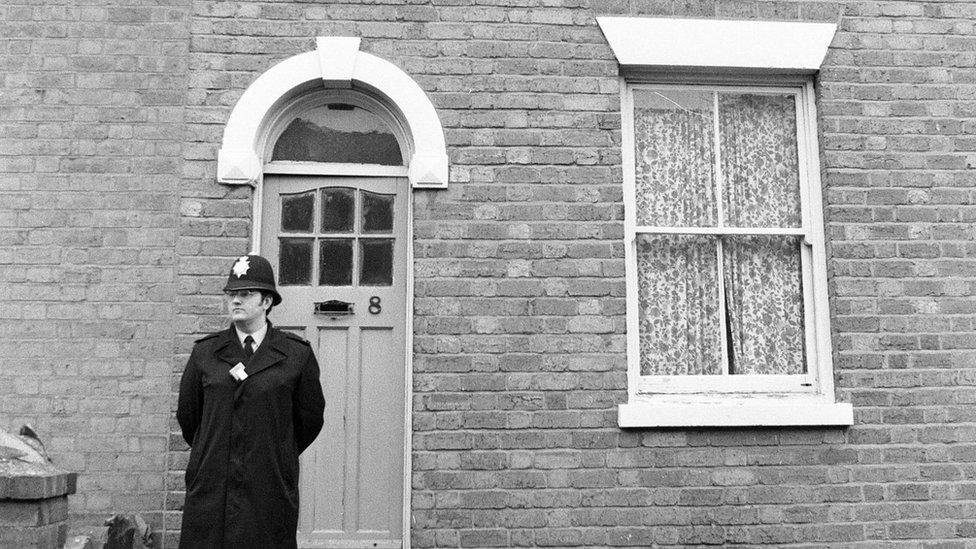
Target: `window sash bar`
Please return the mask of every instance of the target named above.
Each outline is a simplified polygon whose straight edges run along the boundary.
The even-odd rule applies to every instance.
[[[730,355],[731,349],[729,338],[729,328],[728,305],[726,297],[724,250],[724,242],[719,238],[715,247],[718,282],[719,316],[721,352],[721,367],[723,375],[729,375],[733,359]],[[726,223],[724,202],[724,174],[722,169],[721,146],[721,130],[718,91],[712,91],[713,119],[714,183],[715,201],[717,209],[718,225],[723,227]]]
[[[791,374],[705,375],[667,376],[642,375],[637,378],[639,395],[670,394],[696,394],[709,393],[713,394],[730,393],[769,392],[798,393],[816,393],[815,377],[809,373]]]
[[[803,228],[759,227],[683,227],[661,226],[635,226],[635,234],[677,234],[700,235],[715,235],[719,236],[726,235],[752,235],[759,236],[763,235],[784,236],[801,236],[809,238],[807,229]]]

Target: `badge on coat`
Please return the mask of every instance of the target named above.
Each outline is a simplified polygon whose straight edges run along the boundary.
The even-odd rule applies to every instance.
[[[248,376],[245,370],[244,364],[239,362],[234,367],[229,370],[230,375],[237,381],[241,381],[245,380]]]

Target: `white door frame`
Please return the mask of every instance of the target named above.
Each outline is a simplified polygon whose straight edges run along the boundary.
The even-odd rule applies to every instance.
[[[316,50],[288,58],[262,74],[247,89],[235,105],[224,131],[222,145],[218,153],[217,181],[229,185],[248,185],[253,187],[251,249],[259,254],[262,228],[263,173],[322,175],[398,176],[406,178],[413,189],[444,189],[448,182],[448,161],[443,130],[432,103],[416,82],[393,64],[359,50],[360,38],[318,37]],[[406,167],[385,167],[344,164],[267,162],[274,142],[284,129],[284,114],[301,108],[313,97],[323,94],[339,96],[365,107],[387,121],[400,145]],[[407,200],[407,221],[405,323],[404,428],[402,541],[404,549],[410,549],[411,501],[413,332],[414,263],[413,248],[413,200]]]

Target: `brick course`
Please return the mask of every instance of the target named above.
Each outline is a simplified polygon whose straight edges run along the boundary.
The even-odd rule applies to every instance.
[[[166,458],[176,286],[177,188],[182,170],[182,142],[189,1],[163,1],[126,7],[103,2],[41,2],[10,0],[0,6],[0,170],[0,332],[3,336],[0,376],[0,423],[11,429],[30,422],[39,433],[57,464],[82,474],[69,504],[76,524],[100,525],[111,514],[125,510],[143,514],[150,521],[161,525]]]
[[[976,119],[973,3],[904,1],[606,0],[495,2],[239,2],[176,0],[121,6],[23,2],[0,5],[0,161],[0,353],[0,422],[35,424],[60,464],[82,474],[70,507],[78,521],[95,523],[111,512],[140,511],[176,547],[186,450],[171,416],[179,373],[195,336],[225,325],[217,295],[229,260],[250,250],[252,190],[215,184],[216,154],[228,115],[245,88],[278,60],[313,49],[316,35],[361,35],[364,50],[396,63],[428,93],[444,126],[451,163],[450,189],[414,192],[415,281],[412,516],[415,547],[757,545],[803,547],[966,547],[975,536],[976,472],[974,299]],[[619,100],[616,64],[593,18],[605,14],[836,21],[840,26],[817,82],[837,397],[855,405],[855,426],[849,429],[619,430],[615,407],[626,400],[625,314]]]

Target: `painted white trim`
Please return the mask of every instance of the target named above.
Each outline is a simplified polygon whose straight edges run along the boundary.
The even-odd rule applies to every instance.
[[[696,394],[773,393],[814,395],[816,391],[814,385],[815,377],[814,373],[790,375],[729,375],[726,368],[722,374],[708,375],[685,375],[639,376],[638,391],[641,396],[655,394]]]
[[[832,347],[828,293],[828,278],[826,268],[826,253],[823,211],[823,203],[818,143],[815,122],[817,118],[814,84],[808,81],[805,85],[801,104],[804,108],[804,125],[803,140],[797,144],[803,147],[800,155],[806,155],[809,184],[805,186],[808,197],[810,225],[820,229],[811,232],[810,249],[812,256],[810,277],[812,281],[813,295],[814,325],[816,332],[816,345],[811,348],[811,358],[816,360],[818,377],[817,386],[821,394],[832,399],[834,395],[834,381],[832,363]]]
[[[264,165],[264,173],[269,174],[296,175],[350,176],[381,177],[407,177],[407,168],[402,166],[390,166],[370,164],[332,163],[286,161],[273,161]]]
[[[316,41],[321,71],[321,78],[325,86],[334,88],[341,87],[351,87],[351,82],[355,69],[357,53],[360,49],[361,39],[357,37],[340,37],[330,38],[318,37]]]
[[[263,203],[264,187],[263,182],[264,176],[263,172],[259,172],[257,181],[252,194],[252,214],[251,237],[251,254],[260,255],[261,249],[261,241],[263,234]]]
[[[808,230],[801,228],[753,227],[675,227],[653,226],[636,226],[635,231],[639,234],[673,234],[704,235],[759,235],[782,236],[806,236]]]
[[[724,296],[719,298],[720,343],[722,351],[721,356],[721,373],[727,377],[730,373],[730,361],[728,353],[723,351],[729,349],[728,316],[728,304],[725,298],[726,292],[726,272],[724,247],[725,243],[723,239],[715,239],[715,253],[718,285],[717,296]],[[722,163],[721,148],[721,122],[720,117],[716,115],[712,119],[713,142],[712,146],[713,154],[713,166],[714,174],[713,181],[715,201],[718,225],[723,228],[726,224],[723,188],[724,175]],[[719,113],[719,106],[718,91],[712,91],[712,108],[715,113]]]
[[[234,185],[257,185],[264,160],[262,142],[267,136],[269,124],[283,105],[313,90],[340,87],[359,89],[380,98],[394,109],[409,135],[408,179],[414,188],[446,188],[448,181],[448,160],[443,130],[435,108],[425,93],[413,79],[393,64],[358,49],[358,39],[343,37],[318,37],[316,50],[291,57],[270,68],[248,87],[237,102],[224,129],[222,145],[218,155],[217,177],[219,182]],[[338,63],[328,74],[323,74],[323,64]]]
[[[412,511],[411,507],[412,485],[412,436],[413,380],[414,308],[414,253],[413,249],[414,207],[413,196],[408,193],[407,212],[407,231],[409,238],[406,247],[406,290],[405,303],[406,307],[405,318],[405,347],[404,354],[406,365],[404,380],[404,443],[403,482],[402,549],[411,549],[411,522]]]
[[[660,398],[653,401],[642,401],[620,405],[618,409],[618,423],[620,427],[761,427],[784,426],[853,426],[853,406],[848,403],[835,403],[832,399],[814,398],[732,398],[685,400]]]
[[[625,68],[717,68],[810,73],[818,71],[822,64],[837,27],[834,23],[792,22],[774,21],[623,17],[598,17],[597,21],[620,65]]]
[[[639,313],[636,307],[639,293],[638,276],[636,266],[637,258],[636,219],[636,168],[634,130],[633,90],[624,78],[619,78],[621,90],[621,156],[623,175],[622,181],[624,210],[625,257],[626,313],[627,337],[626,336],[627,358],[628,401],[633,403],[638,396],[640,376],[639,343]]]

